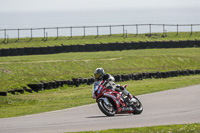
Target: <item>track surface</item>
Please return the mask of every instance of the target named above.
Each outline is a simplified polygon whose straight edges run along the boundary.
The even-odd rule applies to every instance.
[[[129,114],[117,115],[113,117],[107,117],[101,113],[96,104],[92,104],[84,106],[68,109],[37,114],[19,117],[7,118],[0,119],[0,133],[48,133],[72,132],[77,131],[84,131],[99,130],[115,128],[127,128],[134,127],[153,126],[157,125],[178,124],[191,123],[200,122],[200,85],[194,86],[165,91],[143,95],[137,96],[143,104],[144,110],[141,115],[133,115]]]

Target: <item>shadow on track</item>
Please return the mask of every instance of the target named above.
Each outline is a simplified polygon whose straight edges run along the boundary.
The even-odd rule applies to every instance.
[[[126,116],[130,116],[130,114],[119,114],[121,115],[109,116],[95,116],[85,117],[88,118],[99,118],[112,117],[112,118],[117,117]]]

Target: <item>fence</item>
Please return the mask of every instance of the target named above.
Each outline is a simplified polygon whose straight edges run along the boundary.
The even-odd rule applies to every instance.
[[[88,35],[93,35],[97,36],[101,35],[105,35],[122,34],[123,37],[127,37],[127,34],[133,34],[137,35],[139,34],[146,33],[150,35],[153,33],[163,33],[164,36],[167,32],[176,32],[177,36],[180,32],[190,32],[190,36],[191,35],[195,32],[200,31],[200,24],[131,24],[129,25],[117,25],[97,26],[83,26],[65,27],[61,27],[41,28],[34,28],[14,29],[0,29],[0,39],[3,40],[1,43],[7,43],[9,42],[9,38],[16,38],[16,42],[22,38],[29,38],[29,42],[30,41],[34,38],[38,37],[42,37],[43,39],[41,40],[46,41],[48,37],[57,37],[54,39],[57,39],[62,36],[63,37],[83,36],[84,37]]]

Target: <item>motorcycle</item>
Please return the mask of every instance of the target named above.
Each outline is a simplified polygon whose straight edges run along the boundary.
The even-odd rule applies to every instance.
[[[98,84],[99,83],[94,83],[93,86],[93,92],[94,90],[93,96],[94,94],[93,98],[97,100],[96,101],[101,112],[108,116],[113,116],[116,114],[121,114],[125,113],[134,114],[141,114],[143,110],[143,108],[142,104],[139,99],[134,96],[132,97],[136,100],[132,103],[130,102],[128,96],[126,96],[121,92],[116,91],[111,88],[107,87],[106,88],[105,82],[107,81],[102,81]],[[126,85],[123,87],[125,88],[128,86]]]

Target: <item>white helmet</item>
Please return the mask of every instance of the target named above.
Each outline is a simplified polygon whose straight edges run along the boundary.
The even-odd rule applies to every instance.
[[[100,79],[104,76],[105,72],[104,72],[103,68],[96,68],[96,70],[94,72],[95,79],[99,80]]]

